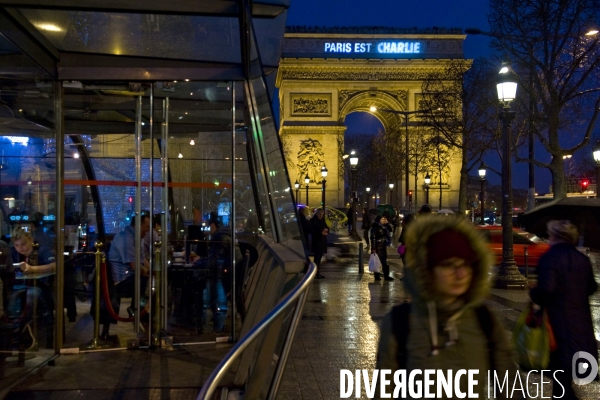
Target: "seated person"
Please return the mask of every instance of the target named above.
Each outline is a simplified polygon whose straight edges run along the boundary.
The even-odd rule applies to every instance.
[[[134,314],[137,307],[134,302],[136,265],[135,264],[135,217],[133,217],[130,225],[116,235],[113,240],[108,255],[108,260],[111,266],[111,271],[115,290],[118,298],[125,297],[132,297],[131,305],[127,312]],[[149,274],[149,265],[147,260],[140,254],[141,265],[140,286],[140,297],[143,297],[146,291]],[[147,215],[142,215],[141,220],[141,238],[143,239],[150,229],[150,217]],[[104,338],[108,337],[108,333],[110,324],[104,323],[101,335]]]
[[[22,228],[18,228],[13,232],[12,241],[14,246],[12,278],[9,278],[10,272],[3,273],[7,278],[12,279],[13,285],[8,301],[8,306],[6,312],[8,319],[17,323],[21,331],[32,321],[34,309],[36,302],[40,314],[47,323],[52,324],[54,320],[53,313],[54,303],[48,277],[37,279],[34,286],[28,285],[26,280],[14,279],[15,274],[40,274],[54,272],[56,267],[54,250],[44,245],[34,250],[34,242],[31,234]]]

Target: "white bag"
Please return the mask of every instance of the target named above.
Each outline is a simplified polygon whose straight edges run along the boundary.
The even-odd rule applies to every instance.
[[[377,254],[376,253],[372,253],[370,257],[369,264],[369,271],[376,273],[381,273],[382,271],[381,269],[382,265],[380,260]]]

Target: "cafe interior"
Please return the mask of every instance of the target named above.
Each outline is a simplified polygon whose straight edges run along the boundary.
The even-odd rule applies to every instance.
[[[297,221],[288,216],[296,210],[271,104],[289,2],[284,0],[245,1],[161,2],[132,1],[117,3],[106,1],[1,1],[0,22],[0,236],[8,245],[8,254],[1,254],[3,301],[16,284],[51,293],[53,318],[44,318],[37,296],[24,297],[22,306],[34,309],[25,329],[15,323],[5,300],[1,305],[3,343],[0,358],[0,390],[9,387],[17,378],[62,354],[107,351],[121,352],[144,347],[200,346],[204,343],[235,342],[272,308],[303,275],[307,257]],[[144,238],[150,242],[150,281],[147,292],[142,294],[137,281],[134,294],[146,302],[144,312],[128,312],[129,298],[115,298],[110,286],[111,265],[106,256],[114,236],[131,225],[135,230],[134,247],[140,250]],[[210,221],[215,219],[235,244],[230,247],[232,286],[227,294],[229,307],[223,332],[212,333],[210,297],[196,283],[213,279],[205,273],[211,247]],[[56,268],[43,277],[19,272],[11,237],[19,227],[30,233],[39,246],[55,251]],[[140,217],[146,215],[160,223],[158,236],[142,237]],[[270,341],[286,335],[286,317],[263,340]],[[102,338],[99,329],[107,317],[113,320],[109,334]],[[144,262],[136,251],[136,267]]]

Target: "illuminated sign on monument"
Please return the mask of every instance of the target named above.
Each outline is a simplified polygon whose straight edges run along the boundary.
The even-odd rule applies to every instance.
[[[377,42],[324,42],[324,52],[329,53],[362,54],[362,53],[379,54],[387,54],[392,55],[397,54],[401,55],[406,54],[418,54],[422,53],[422,44],[418,41],[381,41]]]

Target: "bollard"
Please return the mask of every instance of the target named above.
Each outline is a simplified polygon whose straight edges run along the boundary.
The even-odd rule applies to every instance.
[[[359,274],[363,274],[364,272],[364,268],[363,249],[363,242],[359,243],[359,252],[358,257],[359,259],[358,264],[359,270]]]
[[[528,258],[528,247],[526,244],[524,247],[524,254],[525,272],[525,276],[527,280],[529,277]]]
[[[100,343],[99,338],[100,312],[100,277],[101,263],[106,261],[105,257],[100,249],[103,247],[103,243],[99,241],[95,242],[96,249],[95,258],[95,266],[94,289],[94,338],[87,344],[79,346],[81,350],[85,350],[100,349],[109,347],[108,345]]]

